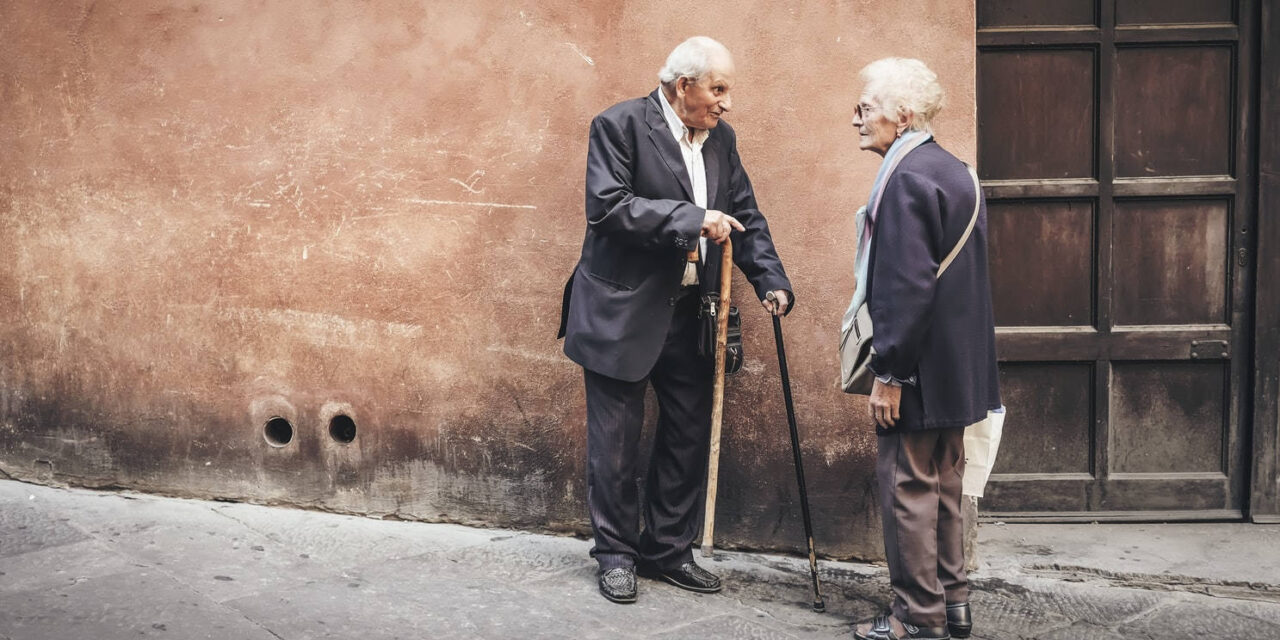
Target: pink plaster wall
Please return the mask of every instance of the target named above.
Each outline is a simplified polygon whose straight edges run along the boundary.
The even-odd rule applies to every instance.
[[[688,35],[720,38],[737,56],[734,124],[743,157],[800,300],[785,326],[820,552],[873,558],[881,552],[871,470],[875,442],[862,399],[835,390],[837,325],[852,288],[852,212],[864,199],[879,158],[858,150],[850,121],[860,66],[885,54],[921,57],[939,72],[950,94],[937,137],[965,160],[975,155],[973,3],[934,0],[779,3],[760,1],[569,3],[541,2],[217,2],[170,0],[91,2],[0,2],[0,470],[11,477],[548,530],[585,532],[582,374],[554,341],[562,285],[580,248],[587,124],[604,107],[651,91],[666,52]],[[770,323],[753,301],[744,301],[748,368],[728,385],[717,544],[796,549],[802,540]],[[295,422],[295,440],[281,449],[265,444],[262,423],[276,414]],[[355,418],[359,435],[349,446],[330,440],[326,420],[341,411]]]

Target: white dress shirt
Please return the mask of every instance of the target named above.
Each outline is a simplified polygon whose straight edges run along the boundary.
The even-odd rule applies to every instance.
[[[708,203],[708,198],[705,167],[702,155],[702,147],[709,135],[709,130],[694,130],[691,137],[690,131],[680,119],[667,100],[660,86],[658,93],[664,117],[681,151],[692,188],[694,204],[706,210]],[[697,267],[692,263],[688,263],[682,281],[682,286],[698,284]],[[705,262],[707,239],[703,236],[700,240],[700,259]]]

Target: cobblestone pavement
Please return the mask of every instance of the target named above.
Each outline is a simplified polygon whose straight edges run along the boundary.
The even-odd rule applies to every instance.
[[[282,508],[52,488],[0,480],[0,638],[7,640],[154,638],[281,639],[488,638],[850,638],[852,621],[870,616],[887,605],[889,590],[884,567],[853,563],[821,562],[827,613],[811,612],[806,560],[762,554],[720,552],[704,565],[725,577],[726,589],[718,595],[699,595],[642,579],[638,604],[611,605],[597,594],[586,540],[448,525],[385,521]],[[1167,571],[1143,575],[1143,562],[1090,567],[1037,548],[1038,565],[1018,561],[1017,532],[1002,531],[990,545],[995,553],[974,576],[975,639],[1280,638],[1280,575],[1270,582],[1207,578]],[[1275,546],[1257,550],[1260,563],[1280,564]],[[1152,557],[1170,558],[1168,550],[1148,549]],[[1161,544],[1187,546],[1185,537]]]

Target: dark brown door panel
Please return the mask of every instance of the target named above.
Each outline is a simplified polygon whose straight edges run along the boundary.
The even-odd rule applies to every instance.
[[[1246,417],[1249,398],[1252,264],[1248,257],[1256,215],[1248,138],[1252,112],[1250,18],[1257,13],[1252,0],[1082,0],[978,0],[978,159],[988,201],[993,291],[1004,398],[1009,410],[1002,446],[983,505],[986,514],[1027,519],[1192,519],[1241,517],[1246,499]]]

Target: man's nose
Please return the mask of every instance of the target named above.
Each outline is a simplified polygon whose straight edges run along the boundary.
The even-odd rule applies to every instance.
[[[730,95],[726,93],[722,98],[720,102],[721,110],[727,112],[731,110],[732,106],[732,100]]]

